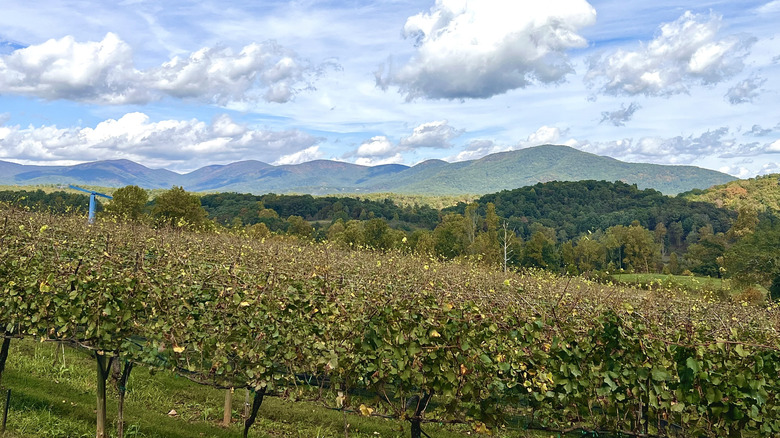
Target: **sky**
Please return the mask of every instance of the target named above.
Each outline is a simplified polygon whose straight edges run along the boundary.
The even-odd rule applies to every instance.
[[[34,165],[66,165],[99,160],[128,159],[150,167],[186,172],[205,166],[253,159],[277,165],[327,159],[370,165],[397,163],[412,165],[430,159],[460,161],[543,144],[560,144],[625,161],[699,166],[746,178],[780,171],[780,0],[544,0],[321,0],[240,0],[222,1],[128,0],[107,2],[94,0],[6,0],[0,17],[0,160]]]

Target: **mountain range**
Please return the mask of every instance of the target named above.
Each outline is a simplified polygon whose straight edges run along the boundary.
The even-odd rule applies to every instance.
[[[276,166],[258,161],[244,161],[223,165],[211,165],[183,174],[163,169],[151,169],[129,160],[108,160],[68,166],[32,166],[0,161],[0,185],[68,184],[116,187],[135,185],[148,189],[170,188],[173,184],[195,192],[306,193],[316,195],[390,192],[404,194],[449,195],[490,193],[554,180],[563,181],[592,180],[620,181],[637,185],[639,189],[652,188],[667,194],[674,194],[695,189],[702,189],[736,180],[727,174],[691,166],[675,166],[625,162],[580,151],[566,146],[544,145],[518,150],[492,154],[476,160],[449,163],[441,160],[429,160],[410,167],[398,164],[364,166],[338,161],[318,160],[292,165]]]

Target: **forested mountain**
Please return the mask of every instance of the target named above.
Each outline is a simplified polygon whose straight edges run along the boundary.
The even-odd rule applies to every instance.
[[[736,211],[745,208],[760,210],[768,209],[780,213],[780,174],[772,174],[754,178],[734,181],[722,185],[714,186],[705,190],[695,190],[680,194],[680,196],[693,201],[704,201]]]
[[[117,187],[135,185],[148,189],[180,186],[189,191],[262,193],[355,194],[385,192],[433,195],[482,194],[531,185],[540,182],[590,180],[622,181],[643,188],[654,188],[668,195],[730,182],[735,178],[722,173],[690,166],[667,166],[624,162],[583,152],[566,146],[547,145],[489,155],[477,160],[449,163],[439,160],[430,160],[411,167],[395,164],[370,167],[336,161],[318,160],[295,165],[275,166],[257,161],[245,161],[224,165],[208,166],[186,174],[180,174],[163,169],[155,170],[127,160],[104,161],[70,166],[24,166],[0,161],[0,184],[23,185],[57,183]]]
[[[618,182],[593,181],[561,182],[555,181],[482,196],[476,202],[479,206],[479,211],[484,212],[488,203],[494,204],[498,216],[507,220],[510,226],[520,235],[526,237],[530,236],[533,223],[554,229],[559,237],[563,240],[617,225],[627,226],[636,221],[645,228],[654,229],[659,223],[670,229],[673,242],[681,242],[689,233],[710,224],[715,232],[726,232],[737,214],[705,202],[694,202],[678,197],[670,197],[651,189],[640,190],[636,186]],[[465,203],[442,211],[463,214],[466,208]]]

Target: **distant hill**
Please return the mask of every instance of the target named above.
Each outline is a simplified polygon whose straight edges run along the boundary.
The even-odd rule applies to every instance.
[[[641,190],[632,185],[620,182],[590,181],[579,181],[538,183],[534,185],[485,195],[475,201],[483,214],[487,203],[494,203],[498,217],[507,219],[509,226],[524,237],[529,237],[532,224],[540,224],[553,229],[567,239],[595,230],[603,230],[616,225],[628,226],[635,220],[647,229],[654,229],[658,223],[663,223],[672,232],[672,223],[677,222],[679,227],[675,238],[681,241],[688,233],[708,224],[712,226],[714,232],[727,232],[737,214],[705,202],[696,202],[679,197],[666,196],[655,190],[649,189]],[[443,209],[443,213],[452,212],[463,214],[467,205],[463,204]]]
[[[257,161],[245,161],[224,165],[208,166],[182,175],[165,169],[154,170],[128,160],[112,160],[68,166],[26,166],[0,161],[0,185],[23,185],[62,183],[114,187],[133,184],[150,189],[179,185],[190,191],[265,193],[304,193],[316,195],[333,194],[390,192],[402,194],[449,195],[468,194],[484,194],[551,181],[606,180],[636,184],[640,189],[652,188],[669,195],[729,182],[736,179],[723,173],[691,166],[669,166],[623,162],[610,158],[587,153],[565,146],[547,145],[489,155],[477,160],[450,163],[439,160],[429,160],[411,167],[397,164],[371,167],[336,161],[318,160],[295,165],[275,166]]]
[[[694,190],[680,195],[690,200],[707,202],[736,211],[745,206],[761,210],[768,209],[780,212],[780,174],[772,174],[754,178],[734,181],[721,185],[714,186],[705,190]]]

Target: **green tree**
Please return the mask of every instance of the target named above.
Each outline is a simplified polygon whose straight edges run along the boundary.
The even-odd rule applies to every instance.
[[[758,216],[758,212],[755,208],[751,208],[747,206],[744,206],[740,208],[739,207],[738,216],[734,223],[727,233],[727,236],[732,243],[743,237],[754,232],[759,222]]]
[[[287,232],[288,234],[307,238],[311,237],[313,230],[311,224],[300,216],[293,215],[287,218],[288,225]]]
[[[575,263],[579,271],[583,273],[587,273],[596,270],[603,269],[606,263],[606,249],[604,245],[596,239],[591,236],[582,236],[577,242],[577,244],[574,248]]]
[[[635,223],[628,227],[620,225],[608,228],[606,231],[603,242],[610,253],[611,260],[617,257],[617,267],[630,270],[640,270],[644,272],[650,272],[650,267],[655,265],[656,260],[660,259],[660,246],[654,242],[654,234],[637,223]]]
[[[746,236],[730,248],[724,256],[724,262],[726,273],[734,278],[740,284],[745,285],[760,284],[771,289],[772,299],[776,300],[780,299],[780,249],[780,220],[775,217],[756,227],[756,231]]]
[[[425,230],[415,230],[409,239],[409,244],[417,254],[428,256],[435,254],[435,240],[431,231]]]
[[[669,270],[672,275],[679,275],[681,272],[677,253],[672,252],[669,258],[669,265],[668,263]]]
[[[385,220],[380,218],[374,218],[367,221],[363,224],[363,230],[364,244],[372,248],[384,250],[390,249],[395,246],[397,241],[395,232],[390,228]]]
[[[532,233],[530,238],[523,247],[522,265],[528,267],[536,267],[554,270],[559,266],[559,255],[555,245],[555,240],[548,235],[544,230],[540,229]]]
[[[113,198],[105,209],[107,213],[115,217],[124,219],[137,221],[143,217],[148,199],[148,193],[140,187],[133,185],[129,185],[118,189],[113,194]]]
[[[200,200],[198,196],[187,192],[181,187],[174,185],[171,189],[163,193],[156,198],[154,206],[152,210],[152,214],[160,224],[176,227],[184,227],[199,228],[204,226],[207,221],[207,214],[201,205]]]
[[[453,258],[458,256],[464,254],[469,244],[466,232],[465,220],[463,216],[455,213],[450,213],[445,216],[439,225],[435,228],[434,233],[435,248],[437,253],[446,258]]]
[[[706,231],[706,227],[702,227],[699,233],[701,237],[697,243],[690,245],[684,257],[689,270],[699,275],[721,278],[719,259],[723,256],[726,249],[726,239],[723,234],[713,235]]]

